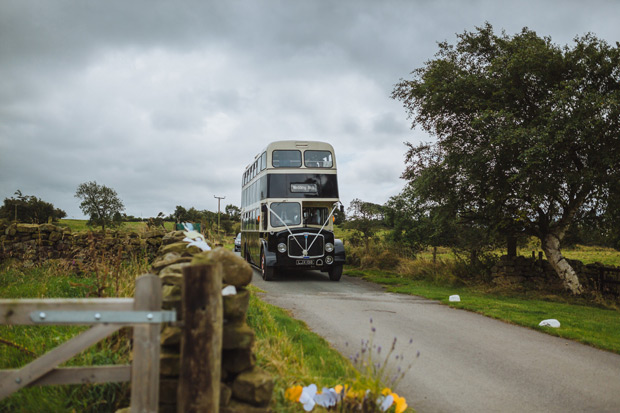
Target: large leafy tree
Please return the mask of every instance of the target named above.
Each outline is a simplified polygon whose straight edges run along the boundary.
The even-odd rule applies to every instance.
[[[225,213],[231,220],[235,221],[239,221],[240,219],[241,212],[240,208],[235,205],[231,204],[227,204],[225,208]]]
[[[526,28],[513,36],[495,34],[491,25],[487,24],[472,31],[459,34],[455,45],[440,42],[437,56],[412,73],[413,79],[400,81],[394,88],[392,97],[402,101],[413,122],[412,127],[419,125],[438,139],[432,144],[408,145],[404,177],[414,186],[416,195],[428,202],[451,207],[460,218],[499,230],[509,235],[526,234],[538,237],[549,261],[570,291],[577,294],[583,291],[578,276],[561,254],[561,242],[571,224],[585,217],[605,216],[613,207],[611,201],[620,192],[620,44],[613,47],[591,34],[576,38],[571,46],[560,47]]]
[[[122,219],[121,212],[125,209],[123,204],[115,190],[104,185],[99,185],[94,181],[79,184],[76,192],[75,197],[82,200],[80,208],[84,214],[90,217],[88,224],[95,226],[101,226],[103,232],[107,226],[112,227],[122,225]]]
[[[190,222],[187,211],[184,207],[177,205],[179,206],[176,206],[175,210],[171,217],[175,220],[176,223],[186,222]]]
[[[352,200],[348,209],[347,208],[348,218],[346,222],[346,227],[358,231],[362,238],[367,252],[369,251],[370,241],[374,236],[384,220],[384,211],[383,206],[369,202],[363,201],[357,198]]]

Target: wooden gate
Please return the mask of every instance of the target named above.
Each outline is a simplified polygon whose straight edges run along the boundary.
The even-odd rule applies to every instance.
[[[71,324],[94,325],[89,329],[43,355],[20,369],[0,370],[0,401],[23,387],[45,385],[120,382],[131,381],[131,412],[158,412],[159,379],[160,323],[176,321],[175,311],[162,311],[161,281],[157,276],[148,274],[137,278],[134,298],[68,299],[34,299],[0,300],[0,324],[23,325],[64,325]],[[133,360],[131,365],[123,365],[57,368],[59,365],[113,333],[126,326],[133,326]]]

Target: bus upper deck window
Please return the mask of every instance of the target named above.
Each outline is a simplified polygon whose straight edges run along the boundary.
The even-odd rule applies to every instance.
[[[266,169],[267,165],[267,153],[265,152],[263,153],[262,154],[260,160],[260,169],[261,171],[265,169]]]
[[[329,168],[333,167],[332,153],[329,151],[308,150],[304,152],[304,162],[306,167],[311,168]]]
[[[301,152],[297,150],[274,150],[272,156],[272,161],[273,167],[301,167],[302,164],[301,159]]]

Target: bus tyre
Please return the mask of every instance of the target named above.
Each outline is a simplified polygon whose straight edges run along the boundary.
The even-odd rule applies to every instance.
[[[330,280],[333,281],[339,281],[341,278],[343,271],[343,266],[341,265],[335,265],[335,266],[331,268],[328,272]]]
[[[267,267],[266,262],[265,255],[263,251],[261,249],[261,273],[263,280],[268,281],[272,281],[274,278],[274,268],[272,267]]]

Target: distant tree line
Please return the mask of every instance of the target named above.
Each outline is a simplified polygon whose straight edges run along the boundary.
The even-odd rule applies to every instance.
[[[25,195],[18,189],[13,197],[5,199],[0,209],[0,219],[17,222],[40,224],[50,222],[55,222],[67,216],[66,212],[57,208],[52,204],[32,195]]]
[[[171,221],[178,223],[188,222],[203,223],[207,224],[214,232],[217,228],[218,218],[218,213],[207,210],[199,210],[193,207],[187,209],[182,206],[176,206],[175,211],[167,218]],[[219,219],[221,232],[225,234],[232,234],[240,231],[240,208],[232,204],[228,204],[220,214]]]
[[[142,218],[123,213],[125,208],[123,203],[115,190],[104,185],[100,185],[95,181],[81,183],[76,190],[75,197],[81,200],[80,208],[85,215],[89,217],[88,225],[102,229],[118,227],[125,222],[144,222],[153,227],[163,227],[164,221],[180,223],[189,222],[206,224],[213,231],[217,230],[218,213],[206,210],[199,210],[193,207],[188,209],[182,206],[177,206],[174,212],[167,216],[161,211],[156,217]],[[52,204],[32,195],[25,195],[18,189],[12,197],[6,198],[0,208],[0,219],[9,222],[31,223],[40,224],[48,222],[55,222],[67,216],[66,212],[57,208]],[[228,204],[220,215],[220,230],[226,234],[232,234],[238,232],[240,227],[240,208],[232,204]]]

